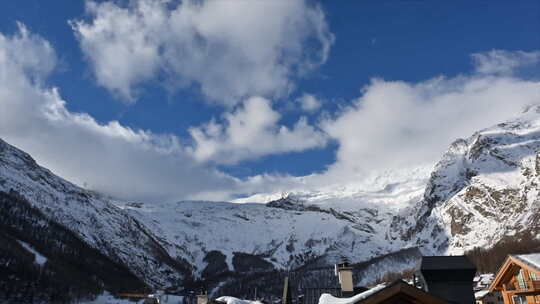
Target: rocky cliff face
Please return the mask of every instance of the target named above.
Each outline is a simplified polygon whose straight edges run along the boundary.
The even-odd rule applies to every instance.
[[[490,247],[506,236],[518,235],[525,232],[538,233],[540,226],[540,205],[538,195],[538,189],[540,162],[540,107],[536,106],[529,108],[519,117],[478,132],[465,140],[461,139],[454,142],[436,166],[427,185],[423,201],[416,208],[420,221],[411,229],[417,234],[419,246],[444,249],[451,253],[457,253],[477,247]]]

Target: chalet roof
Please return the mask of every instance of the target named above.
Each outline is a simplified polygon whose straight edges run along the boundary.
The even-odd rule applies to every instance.
[[[514,275],[518,272],[520,268],[525,268],[531,271],[538,272],[536,273],[540,274],[540,253],[535,253],[531,254],[509,255],[499,269],[494,280],[490,286],[490,290],[500,290],[503,283],[508,281]]]
[[[231,296],[222,296],[214,300],[217,301],[215,302],[226,304],[262,304],[262,302],[258,301],[245,300],[236,298]]]
[[[528,254],[514,255],[514,257],[518,259],[524,263],[531,267],[536,268],[536,270],[540,271],[540,253],[531,253],[533,254]]]
[[[390,299],[397,300],[401,299],[414,300],[409,303],[447,304],[449,302],[427,293],[422,290],[410,285],[402,280],[398,280],[386,285],[384,284],[378,285],[373,288],[349,298],[337,298],[329,294],[322,294],[319,300],[319,304],[374,304],[383,302]]]
[[[352,297],[346,298],[338,298],[333,296],[329,294],[322,294],[319,300],[319,304],[353,304],[360,301],[365,299],[381,290],[386,288],[388,286],[385,284],[379,284],[379,285],[358,294]]]
[[[421,270],[450,270],[454,269],[459,270],[472,270],[476,269],[475,265],[465,256],[422,256]]]

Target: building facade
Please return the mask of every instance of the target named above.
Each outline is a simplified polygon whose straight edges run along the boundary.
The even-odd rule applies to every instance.
[[[540,253],[533,253],[535,254],[513,255],[508,256],[496,275],[490,287],[490,291],[501,291],[505,304],[540,304]]]

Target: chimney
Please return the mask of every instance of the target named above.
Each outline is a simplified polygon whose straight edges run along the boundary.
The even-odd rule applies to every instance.
[[[335,265],[335,270],[338,277],[341,288],[342,296],[345,297],[349,297],[354,295],[354,287],[353,283],[352,272],[353,268],[346,262],[344,262]]]
[[[469,304],[475,302],[473,287],[473,279],[476,273],[476,268],[466,256],[424,256],[422,260],[420,272],[418,275],[422,286],[425,291],[432,295],[437,296],[450,302],[460,304]]]
[[[204,292],[198,295],[197,296],[197,304],[208,304],[208,296],[206,292]]]

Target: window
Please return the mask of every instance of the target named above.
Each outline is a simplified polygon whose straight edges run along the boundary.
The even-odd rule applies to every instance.
[[[527,301],[525,296],[519,295],[514,295],[512,298],[514,304],[527,304]]]
[[[520,289],[527,289],[527,286],[525,280],[524,274],[522,269],[521,268],[517,277],[518,284]]]
[[[529,272],[529,273],[531,280],[538,280],[538,275],[537,277],[536,273],[532,272]]]

